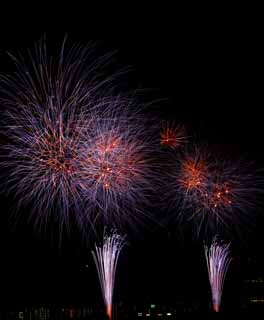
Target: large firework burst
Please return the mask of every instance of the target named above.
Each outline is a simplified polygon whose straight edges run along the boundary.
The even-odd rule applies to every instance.
[[[210,247],[205,245],[204,247],[207,264],[209,279],[211,289],[213,308],[215,312],[219,312],[221,301],[222,294],[226,273],[228,269],[231,259],[229,250],[230,244],[223,244],[222,242],[218,241],[216,237],[215,237]]]
[[[115,280],[116,270],[119,256],[122,249],[124,245],[124,237],[121,236],[115,233],[114,233],[109,236],[104,236],[104,242],[102,247],[98,246],[95,246],[95,250],[92,253],[96,266],[103,296],[105,304],[107,314],[110,320],[112,319],[112,310],[113,296]]]
[[[20,204],[31,204],[35,224],[45,224],[52,213],[63,224],[68,222],[70,213],[73,213],[78,223],[82,225],[88,221],[93,222],[92,212],[115,216],[114,212],[109,210],[122,211],[125,217],[125,210],[135,209],[140,200],[145,200],[146,191],[151,187],[149,164],[151,149],[149,135],[144,136],[146,129],[133,99],[113,95],[113,77],[104,77],[103,71],[109,60],[109,55],[90,61],[94,51],[75,46],[66,51],[64,42],[58,59],[50,59],[44,42],[40,42],[27,58],[18,58],[12,57],[17,67],[17,71],[14,75],[0,77],[2,97],[1,104],[4,109],[2,132],[6,137],[3,149],[2,167],[7,178],[5,188],[16,194]],[[25,62],[29,56],[30,62]]]

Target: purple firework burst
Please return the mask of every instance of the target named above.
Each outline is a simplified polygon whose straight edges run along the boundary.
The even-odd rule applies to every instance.
[[[134,99],[124,98],[113,95],[113,77],[104,77],[102,71],[108,62],[110,54],[96,60],[92,63],[88,63],[93,51],[76,46],[66,51],[64,42],[57,62],[49,57],[44,41],[29,55],[31,63],[26,63],[23,57],[18,59],[12,56],[18,70],[14,75],[0,77],[1,91],[4,97],[1,102],[5,109],[3,120],[3,133],[6,137],[3,149],[2,167],[7,178],[5,188],[17,196],[19,205],[29,204],[33,207],[32,217],[37,225],[46,224],[51,214],[62,224],[68,223],[70,214],[74,213],[74,217],[81,226],[88,222],[93,223],[96,215],[101,212],[105,217],[117,217],[109,220],[116,222],[121,216],[121,210],[123,219],[128,211],[136,208],[140,200],[146,200],[145,194],[152,188],[149,178],[151,176],[150,163],[152,148],[150,142],[150,137],[134,103]]]

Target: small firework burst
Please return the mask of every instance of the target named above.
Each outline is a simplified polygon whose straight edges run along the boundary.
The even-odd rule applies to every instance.
[[[204,247],[207,264],[209,279],[211,290],[213,309],[215,312],[219,312],[220,308],[223,289],[225,279],[227,271],[231,261],[230,252],[229,248],[231,244],[223,244],[222,242],[218,241],[216,237],[215,237],[210,247],[206,245]]]
[[[227,186],[226,182],[222,184],[214,183],[213,183],[210,189],[208,186],[208,189],[205,194],[203,198],[203,203],[204,207],[211,211],[216,213],[217,215],[217,211],[225,210],[228,211],[232,210],[232,207],[234,199],[234,192],[235,192],[231,186]]]
[[[192,209],[196,205],[198,206],[203,198],[208,184],[209,175],[209,171],[211,164],[208,155],[197,147],[195,149],[190,151],[186,149],[181,153],[172,153],[168,163],[168,177],[166,177],[167,181],[167,190],[168,200],[171,200],[172,207],[181,205],[182,209]]]
[[[166,121],[162,123],[162,128],[160,142],[162,146],[165,146],[170,148],[175,149],[181,146],[185,143],[186,143],[187,139],[185,127],[181,125],[176,125],[175,123]]]
[[[181,184],[182,188],[186,190],[186,193],[191,192],[195,190],[199,192],[201,192],[202,189],[205,185],[207,181],[207,167],[203,160],[192,158],[186,158],[182,164],[181,173],[178,180],[178,183]]]
[[[192,150],[187,150],[180,154],[172,154],[169,165],[169,172],[166,196],[170,201],[173,208],[178,207],[180,210],[180,216],[182,219],[186,215],[197,222],[200,229],[203,225],[207,227],[214,228],[220,224],[231,227],[230,222],[236,220],[236,222],[243,221],[254,208],[256,208],[257,200],[262,191],[260,177],[256,174],[253,167],[238,161],[227,161],[215,155],[210,154],[205,148],[200,148],[196,147]]]

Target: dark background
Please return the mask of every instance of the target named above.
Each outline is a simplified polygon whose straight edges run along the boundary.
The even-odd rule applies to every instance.
[[[113,62],[119,67],[131,66],[126,82],[120,85],[131,89],[140,88],[144,89],[144,98],[153,103],[153,112],[162,119],[173,119],[186,125],[191,135],[200,141],[208,143],[224,152],[231,158],[238,155],[243,158],[255,161],[258,165],[263,166],[263,72],[261,54],[257,40],[253,39],[250,34],[207,34],[191,32],[187,35],[176,35],[169,38],[155,38],[112,40],[99,40],[100,51],[117,51]],[[89,244],[83,242],[76,230],[60,244],[51,241],[48,236],[37,235],[26,219],[21,219],[15,228],[10,218],[12,199],[1,193],[0,244],[0,289],[2,293],[0,304],[4,306],[46,303],[59,304],[97,303],[102,298],[94,265],[91,257]],[[148,301],[153,303],[195,300],[207,304],[209,293],[206,266],[203,253],[202,238],[196,239],[192,226],[179,226],[173,219],[161,226],[151,222],[138,230],[136,225],[128,231],[128,243],[120,259],[116,292],[116,299],[133,303]],[[227,277],[223,303],[232,309],[240,301],[243,290],[243,279],[260,277],[263,266],[262,249],[263,245],[263,219],[260,213],[256,213],[257,219],[255,226],[248,228],[241,228],[239,234],[229,233],[225,236],[233,242],[232,248],[234,259]],[[31,32],[31,33],[0,35],[0,73],[15,70],[6,55],[6,50],[17,52],[24,48],[30,47],[43,36],[44,32]],[[46,32],[47,42],[51,49],[59,47],[65,33]],[[85,32],[68,32],[69,41],[74,42],[79,41],[85,45],[90,40]],[[158,215],[167,215],[158,208],[154,209]]]

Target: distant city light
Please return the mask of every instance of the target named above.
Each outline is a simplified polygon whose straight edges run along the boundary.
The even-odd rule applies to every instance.
[[[262,298],[263,299],[253,298],[250,300],[250,302],[255,303],[264,303],[264,299]]]
[[[263,283],[264,281],[263,279],[259,278],[260,279],[245,280],[246,283]]]

